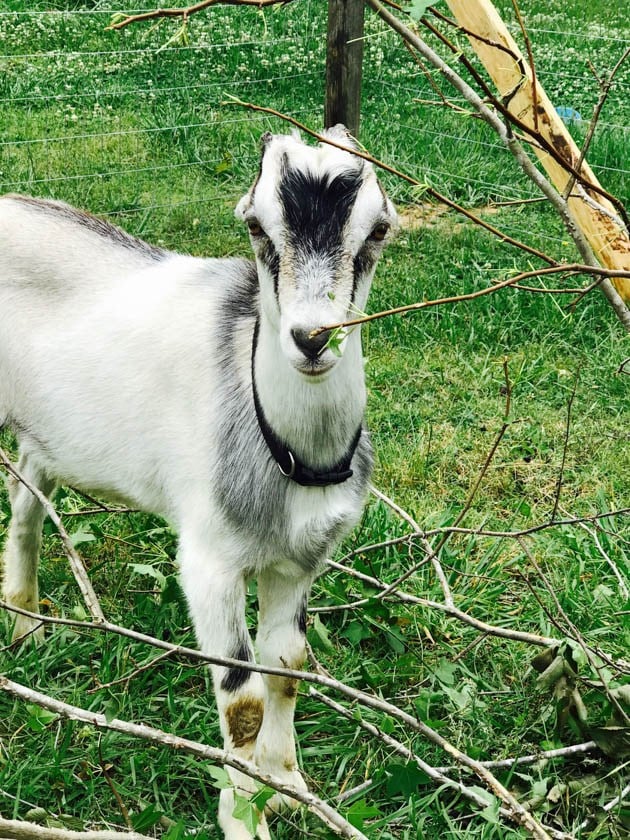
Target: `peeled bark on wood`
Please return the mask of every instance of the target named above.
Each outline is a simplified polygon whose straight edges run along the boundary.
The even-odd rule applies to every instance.
[[[534,83],[532,71],[493,4],[488,0],[446,0],[459,26],[480,37],[468,36],[473,47],[493,81],[506,108],[523,123],[536,130],[570,166],[576,168],[580,160],[580,151],[537,79]],[[597,192],[577,182],[573,186],[568,201],[570,212],[602,265],[612,269],[630,270],[630,238],[613,204]],[[569,171],[548,152],[534,145],[534,150],[552,183],[561,194],[573,179]],[[630,301],[630,280],[626,278],[613,278],[612,283],[625,302]],[[586,181],[598,187],[599,182],[585,160],[579,168]]]

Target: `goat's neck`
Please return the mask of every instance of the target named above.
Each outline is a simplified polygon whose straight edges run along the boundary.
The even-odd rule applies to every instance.
[[[358,329],[345,339],[347,343],[343,356],[323,381],[310,380],[295,370],[283,355],[277,333],[263,318],[258,331],[254,360],[254,373],[259,399],[267,421],[275,433],[304,463],[317,468],[327,467],[340,461],[351,446],[363,417],[366,398],[360,336]]]

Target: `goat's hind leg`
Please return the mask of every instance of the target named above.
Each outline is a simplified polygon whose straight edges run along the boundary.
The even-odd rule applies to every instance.
[[[45,516],[43,507],[27,487],[17,479],[8,477],[9,494],[12,514],[3,555],[3,598],[8,605],[34,612],[39,612],[38,568],[42,534],[42,527]],[[31,453],[22,453],[18,463],[18,471],[30,483],[47,495],[53,493],[56,482],[48,476]],[[14,640],[32,633],[38,638],[43,638],[43,628],[37,620],[16,613],[12,636]]]

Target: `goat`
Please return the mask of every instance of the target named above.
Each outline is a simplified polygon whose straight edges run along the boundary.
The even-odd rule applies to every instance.
[[[19,471],[48,496],[61,483],[123,501],[166,518],[178,531],[178,569],[201,650],[208,654],[252,663],[255,656],[245,618],[246,581],[257,576],[259,608],[257,647],[262,665],[299,669],[304,661],[307,597],[327,555],[358,519],[365,500],[372,463],[371,445],[362,421],[366,399],[360,331],[349,332],[336,353],[326,332],[312,335],[316,328],[345,320],[354,310],[364,309],[378,256],[396,227],[396,213],[369,163],[351,152],[357,148],[342,125],[326,132],[336,144],[307,145],[295,135],[263,135],[259,174],[234,211],[247,225],[255,259],[202,259],[158,249],[93,216],[58,202],[13,195],[0,198],[0,424],[12,428],[20,446]],[[297,689],[295,679],[257,674],[245,668],[216,666],[211,669],[225,747],[299,789],[307,789],[296,762],[293,723]],[[11,520],[4,552],[4,599],[9,605],[38,612],[37,572],[44,510],[25,487],[10,479]],[[252,838],[242,822],[233,817],[234,788],[220,791],[219,822],[228,840]],[[35,629],[34,619],[17,615],[14,637]],[[231,770],[233,785],[251,791],[251,781]],[[269,837],[264,816],[256,834]]]

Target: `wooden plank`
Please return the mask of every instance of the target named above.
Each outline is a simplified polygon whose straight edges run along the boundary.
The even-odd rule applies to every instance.
[[[468,37],[472,45],[494,83],[502,100],[510,112],[530,127],[536,128],[561,157],[576,167],[581,153],[537,79],[534,87],[531,69],[494,6],[490,0],[446,0],[458,24],[481,38]],[[630,270],[630,239],[613,205],[595,191],[575,186],[567,202],[571,213],[602,265],[612,269]],[[570,174],[546,151],[534,146],[534,150],[551,181],[559,192],[563,193],[570,180]],[[624,301],[630,301],[630,279],[614,278],[612,282]],[[580,170],[589,182],[599,187],[599,181],[585,161]]]
[[[326,79],[325,125],[329,127],[342,122],[350,131],[358,139],[360,121],[364,20],[364,0],[328,0],[328,21]]]

